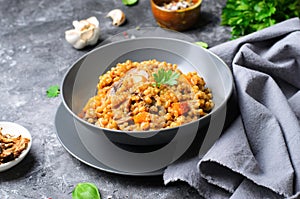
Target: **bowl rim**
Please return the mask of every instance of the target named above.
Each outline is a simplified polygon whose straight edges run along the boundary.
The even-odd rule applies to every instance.
[[[127,39],[113,42],[99,46],[92,50],[86,53],[73,62],[64,75],[60,87],[61,97],[63,104],[68,112],[78,121],[94,129],[117,133],[122,133],[132,135],[136,133],[139,134],[144,133],[151,133],[169,130],[173,130],[188,125],[198,122],[205,119],[221,109],[226,105],[229,99],[233,92],[234,86],[233,76],[228,66],[222,59],[212,52],[207,49],[203,48],[196,44],[186,41],[180,39],[160,37],[137,37],[139,38]],[[86,57],[90,54],[94,53],[95,51],[100,50],[107,47],[107,46],[116,45],[123,43],[129,42],[133,40],[148,40],[151,39],[156,39],[167,40],[175,42],[180,42],[184,43],[188,45],[192,45],[203,50],[207,53],[213,56],[221,62],[225,66],[227,71],[228,69],[228,73],[230,80],[230,89],[226,96],[224,96],[224,100],[222,101],[217,109],[212,109],[208,114],[197,119],[197,120],[186,123],[179,126],[173,127],[154,130],[138,131],[128,131],[120,130],[105,128],[92,124],[81,118],[75,113],[71,109],[64,98],[64,89],[63,89],[66,78],[70,72],[76,65],[80,61]]]
[[[32,144],[32,137],[28,129],[21,125],[13,122],[5,121],[0,121],[0,127],[2,127],[2,125],[6,125],[8,129],[18,128],[19,129],[18,133],[13,133],[11,134],[15,136],[17,135],[21,135],[26,138],[30,139],[26,149],[22,151],[20,155],[16,158],[8,162],[0,164],[0,172],[3,172],[13,167],[22,161],[29,152],[31,148]]]
[[[177,13],[184,12],[192,10],[196,8],[202,4],[202,0],[198,0],[197,3],[196,3],[192,6],[184,9],[176,10],[171,10],[165,9],[155,3],[155,0],[151,0],[151,4],[154,5],[155,8],[163,12],[172,13]]]

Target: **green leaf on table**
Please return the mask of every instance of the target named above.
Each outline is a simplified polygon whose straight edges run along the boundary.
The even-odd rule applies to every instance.
[[[60,93],[60,89],[58,85],[53,85],[49,87],[46,92],[47,96],[47,97],[52,98],[57,97]]]
[[[202,47],[207,49],[208,48],[208,44],[204,42],[200,41],[194,43]]]
[[[139,1],[137,0],[122,0],[122,3],[125,5],[129,5],[127,6],[133,5]]]
[[[78,183],[74,189],[72,193],[72,199],[101,199],[100,193],[99,193],[98,189],[95,184],[91,183]]]

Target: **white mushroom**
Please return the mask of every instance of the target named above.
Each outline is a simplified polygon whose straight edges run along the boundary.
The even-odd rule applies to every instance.
[[[119,9],[115,9],[113,10],[112,10],[108,13],[106,17],[109,17],[113,20],[112,23],[114,26],[119,26],[121,25],[125,22],[126,18],[126,17],[123,11]]]
[[[99,39],[100,33],[99,23],[96,17],[91,17],[87,19],[79,21],[73,21],[73,23],[74,29],[69,30],[65,31],[65,38],[69,44],[70,43],[74,48],[78,49],[81,49],[88,45],[95,45]]]

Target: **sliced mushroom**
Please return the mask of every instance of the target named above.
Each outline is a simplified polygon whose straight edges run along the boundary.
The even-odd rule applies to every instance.
[[[108,93],[109,96],[114,95],[115,95],[118,90],[123,84],[123,82],[129,79],[129,78],[132,79],[133,83],[146,82],[148,80],[149,76],[149,74],[144,70],[138,70],[135,68],[130,70],[129,70],[125,76],[121,79],[113,84],[109,92]]]

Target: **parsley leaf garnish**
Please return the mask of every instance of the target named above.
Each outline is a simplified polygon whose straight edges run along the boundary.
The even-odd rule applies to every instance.
[[[166,71],[162,68],[160,68],[157,73],[153,74],[154,80],[155,78],[156,83],[152,84],[155,86],[159,87],[163,84],[168,85],[172,85],[170,86],[177,84],[177,80],[180,75],[180,74],[171,70]]]
[[[52,98],[57,97],[60,93],[60,89],[58,85],[53,85],[49,87],[46,92],[48,98]]]

